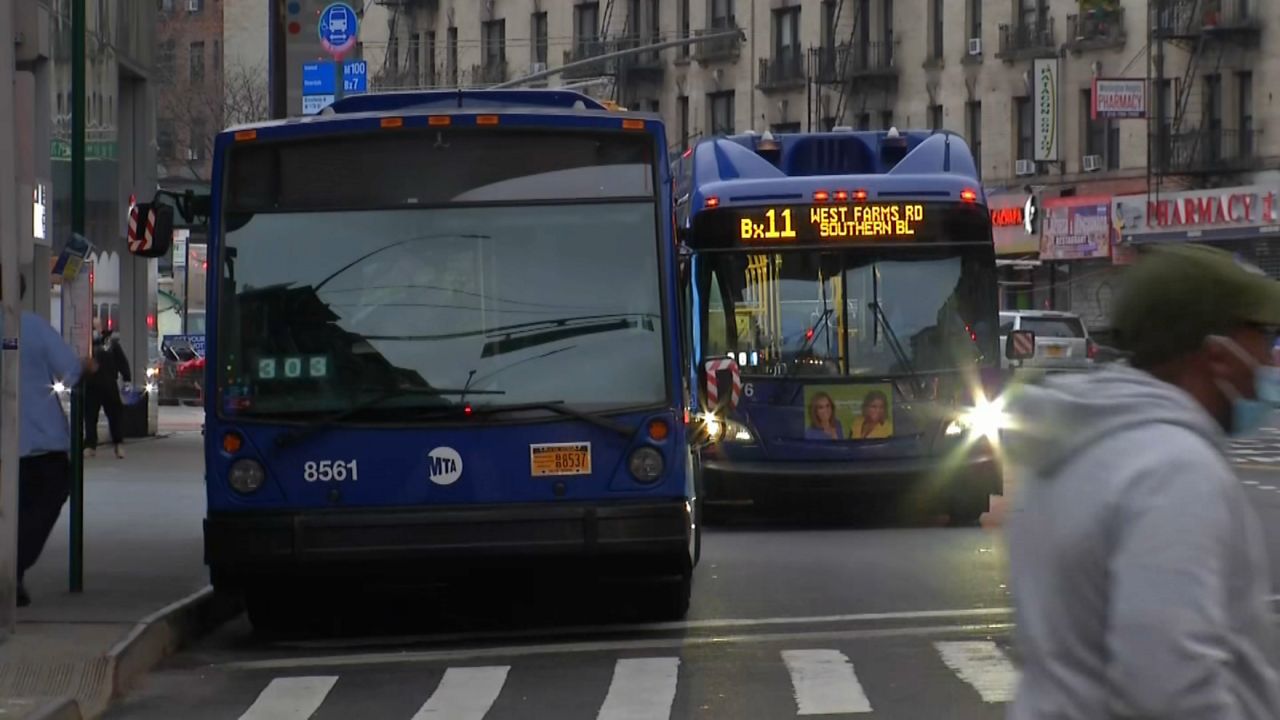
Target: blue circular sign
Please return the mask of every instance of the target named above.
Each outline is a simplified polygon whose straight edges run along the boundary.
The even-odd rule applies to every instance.
[[[340,58],[354,48],[358,34],[358,20],[355,10],[346,3],[339,2],[328,5],[320,14],[318,24],[318,34],[321,45],[327,53],[336,58]]]

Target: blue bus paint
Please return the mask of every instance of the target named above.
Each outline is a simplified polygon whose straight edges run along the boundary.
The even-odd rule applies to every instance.
[[[985,508],[988,495],[1001,493],[1002,473],[990,439],[973,431],[973,416],[992,410],[1001,389],[997,289],[989,215],[972,155],[961,137],[944,132],[834,132],[764,137],[752,134],[704,140],[673,164],[683,195],[678,199],[689,281],[689,374],[696,381],[695,414],[721,435],[700,453],[705,503],[752,501],[765,505],[791,494],[835,495],[894,494],[940,503],[957,521],[971,521]],[[707,407],[706,359],[735,358],[743,388],[737,406]],[[859,225],[848,218],[878,218],[881,211],[925,217],[910,234],[881,233],[871,220]],[[813,224],[788,238],[775,217],[798,221],[802,214]],[[831,402],[839,423],[825,420]],[[840,223],[823,225],[820,218],[840,218]],[[891,419],[877,422],[878,406]],[[730,386],[720,384],[722,402]]]
[[[663,125],[653,118],[605,110],[588,97],[562,91],[445,91],[345,97],[324,115],[228,129],[216,138],[210,230],[208,367],[206,371],[206,557],[216,587],[247,591],[256,625],[276,622],[270,599],[288,583],[308,578],[379,577],[432,580],[450,568],[470,575],[489,562],[571,559],[606,573],[641,574],[655,580],[649,610],[671,618],[684,615],[700,546],[695,451],[687,429],[671,186]],[[568,268],[552,287],[465,290],[477,278],[458,271],[447,304],[437,296],[444,288],[385,279],[412,264],[418,248],[451,260],[474,256],[478,272],[497,283],[517,277],[504,248],[521,246],[494,224],[433,239],[431,234],[386,243],[377,230],[433,212],[432,229],[473,216],[486,223],[522,213],[569,223],[600,206],[600,226],[555,241],[575,251],[529,269],[523,283],[536,283],[558,267]],[[514,152],[494,183],[481,179],[453,198],[438,198],[414,176],[380,185],[379,176],[408,172],[448,148],[487,147],[514,132],[530,156]],[[590,245],[632,231],[636,244],[622,249],[654,267],[652,278],[630,267],[638,294],[621,297],[616,313],[595,312],[614,300],[575,296],[574,287],[615,272]],[[600,176],[624,176],[648,189],[639,199],[605,181],[581,184],[619,197],[570,196],[576,172],[593,179],[591,162],[557,172],[557,153],[536,151],[543,138],[589,159],[591,152],[643,155],[649,170],[621,164]],[[363,142],[408,143],[409,152],[353,151],[330,179],[308,174],[259,186],[257,165],[285,176],[284,154],[331,147],[336,154]],[[623,395],[634,390],[643,402],[578,399],[547,407],[538,396],[523,408],[519,398],[560,382]],[[517,289],[541,300],[517,305],[520,322],[473,330],[446,326],[512,303]],[[427,293],[395,310],[379,305],[378,294],[401,286]],[[364,380],[401,384],[357,397],[345,381],[357,364]],[[565,448],[557,474],[535,476],[535,455]],[[540,163],[563,181],[528,181],[520,168]],[[357,253],[352,261],[335,262],[309,280],[305,274],[332,253]],[[438,342],[464,349],[420,361]],[[269,224],[289,222],[309,233],[294,238]],[[531,201],[493,199],[500,192],[530,193]],[[573,316],[551,317],[561,302],[576,309]],[[255,490],[232,486],[257,471]],[[443,365],[449,383],[424,380]],[[586,362],[578,346],[593,348],[600,362]],[[271,243],[288,243],[288,252],[265,254]],[[546,242],[530,219],[529,242]],[[364,311],[380,314],[375,327],[360,318]],[[373,192],[400,193],[398,205]],[[589,447],[590,468],[575,465]],[[582,205],[557,215],[559,203]],[[244,237],[257,222],[267,229]],[[623,214],[636,222],[619,230]]]

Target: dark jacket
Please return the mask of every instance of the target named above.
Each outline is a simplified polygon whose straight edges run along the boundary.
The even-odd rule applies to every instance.
[[[116,385],[117,378],[121,378],[127,383],[132,382],[128,360],[118,342],[112,335],[104,339],[96,339],[93,346],[93,356],[98,366],[97,371],[87,378],[86,385],[91,389],[113,393],[118,392]]]

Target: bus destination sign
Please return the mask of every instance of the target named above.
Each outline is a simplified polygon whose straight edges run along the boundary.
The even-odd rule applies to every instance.
[[[836,241],[902,237],[913,237],[925,220],[925,207],[922,203],[858,204],[848,205],[818,205],[803,207],[774,207],[748,210],[739,217],[739,239],[745,242],[794,241],[801,239]]]

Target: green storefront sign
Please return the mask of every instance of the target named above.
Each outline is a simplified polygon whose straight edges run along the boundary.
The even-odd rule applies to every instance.
[[[117,143],[113,141],[87,141],[86,146],[86,161],[117,161]],[[50,154],[52,162],[69,162],[71,158],[71,142],[64,140],[52,140]]]

